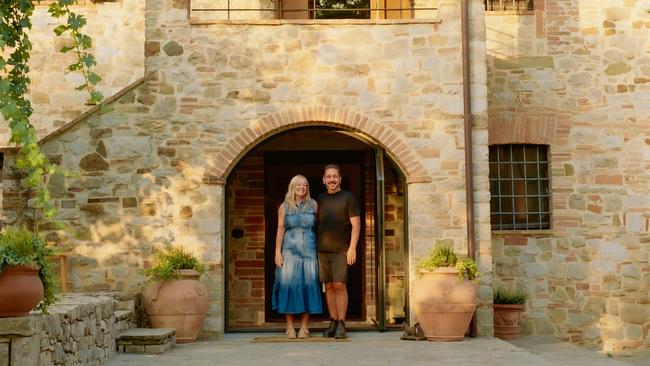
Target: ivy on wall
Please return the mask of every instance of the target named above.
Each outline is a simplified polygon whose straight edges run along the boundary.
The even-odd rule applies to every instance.
[[[35,191],[34,207],[41,212],[41,216],[34,218],[37,223],[39,219],[48,220],[53,218],[56,212],[46,185],[47,177],[57,171],[58,167],[49,162],[39,147],[36,130],[30,121],[33,111],[28,95],[31,81],[29,77],[29,62],[32,45],[27,34],[32,25],[31,20],[36,0],[2,0],[0,8],[0,112],[9,126],[11,134],[10,142],[19,148],[15,163],[16,167],[23,172],[22,185]],[[102,78],[91,69],[97,64],[94,57],[89,51],[92,47],[92,39],[81,31],[86,24],[85,17],[72,11],[70,7],[76,4],[76,0],[56,0],[49,5],[48,12],[55,18],[63,19],[64,23],[54,29],[55,35],[68,37],[72,40],[58,51],[62,53],[72,53],[76,56],[74,62],[66,67],[68,71],[81,73],[85,81],[75,89],[88,93],[89,97],[87,104],[98,104],[104,97],[95,87]]]

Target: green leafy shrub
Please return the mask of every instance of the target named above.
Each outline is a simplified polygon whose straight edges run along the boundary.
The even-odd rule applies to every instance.
[[[510,290],[500,287],[493,293],[493,304],[524,304],[527,300],[527,295],[524,291],[516,289],[514,290]]]
[[[50,305],[56,301],[56,277],[54,273],[52,265],[48,257],[54,254],[54,250],[46,244],[42,238],[37,234],[23,227],[6,227],[0,234],[0,274],[6,267],[13,266],[37,266],[39,269],[39,276],[43,284],[44,290],[44,298],[35,309],[47,312]]]
[[[454,252],[452,248],[448,246],[441,246],[433,249],[430,255],[419,262],[418,268],[423,271],[433,271],[438,268],[445,267],[455,267],[459,272],[459,276],[461,279],[466,278],[470,280],[475,280],[478,276],[478,271],[476,263],[471,258],[462,258]]]
[[[154,267],[145,270],[145,274],[150,280],[161,281],[171,280],[180,278],[180,274],[179,270],[184,269],[192,269],[196,271],[200,274],[204,274],[207,270],[206,265],[195,256],[181,247],[170,247],[154,250]]]

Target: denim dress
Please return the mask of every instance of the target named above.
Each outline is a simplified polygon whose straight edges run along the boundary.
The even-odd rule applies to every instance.
[[[322,313],[322,306],[320,288],[318,280],[318,264],[316,250],[317,243],[315,234],[316,214],[315,206],[311,201],[308,208],[304,202],[299,204],[297,210],[291,210],[285,202],[285,215],[285,230],[282,245],[282,254],[284,262],[283,267],[276,267],[272,298],[272,308],[283,314]]]

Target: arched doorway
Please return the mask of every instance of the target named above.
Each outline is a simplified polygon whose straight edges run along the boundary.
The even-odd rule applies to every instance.
[[[290,178],[299,173],[309,178],[312,196],[316,197],[324,188],[321,181],[322,168],[325,164],[335,162],[341,166],[344,178],[343,186],[355,194],[362,210],[362,231],[357,253],[359,261],[350,269],[348,323],[351,328],[382,329],[393,326],[399,327],[408,314],[408,280],[405,179],[400,169],[384,154],[382,149],[361,135],[333,127],[321,126],[295,128],[270,137],[248,151],[231,171],[226,181],[226,249],[226,310],[225,315],[226,331],[257,329],[282,329],[283,316],[271,311],[269,294],[273,281],[273,255],[278,206],[282,201]],[[315,322],[328,320],[324,313],[321,318],[315,317]]]

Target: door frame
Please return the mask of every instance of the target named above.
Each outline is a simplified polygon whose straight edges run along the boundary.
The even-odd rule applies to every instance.
[[[408,205],[409,187],[405,174],[402,170],[385,151],[381,146],[363,134],[335,127],[339,132],[353,137],[365,143],[373,152],[375,159],[375,183],[381,176],[381,197],[376,197],[375,206],[375,242],[376,248],[381,248],[381,254],[377,250],[375,254],[376,259],[375,276],[377,289],[376,310],[378,319],[377,324],[377,330],[381,332],[386,331],[386,313],[385,309],[386,299],[384,229],[385,224],[384,209],[384,157],[388,160],[397,174],[404,183],[403,202],[403,231],[403,242],[405,274],[404,272],[405,322],[410,318],[410,274],[409,229],[409,209]],[[224,332],[241,332],[265,330],[271,328],[251,328],[239,327],[233,330],[229,323],[229,262],[228,251],[231,246],[228,233],[225,229],[223,252],[224,256],[223,265],[223,301],[224,307],[223,316]],[[227,193],[229,188],[228,179],[225,179],[222,192],[223,224],[226,230],[229,216],[227,201]],[[228,176],[236,171],[238,163],[247,155],[261,144],[257,144],[241,157]],[[379,187],[376,187],[376,196],[379,196]],[[324,126],[311,126],[317,128],[329,128]],[[377,212],[381,211],[380,217]],[[379,267],[383,269],[380,273]],[[378,160],[380,155],[382,159]]]

